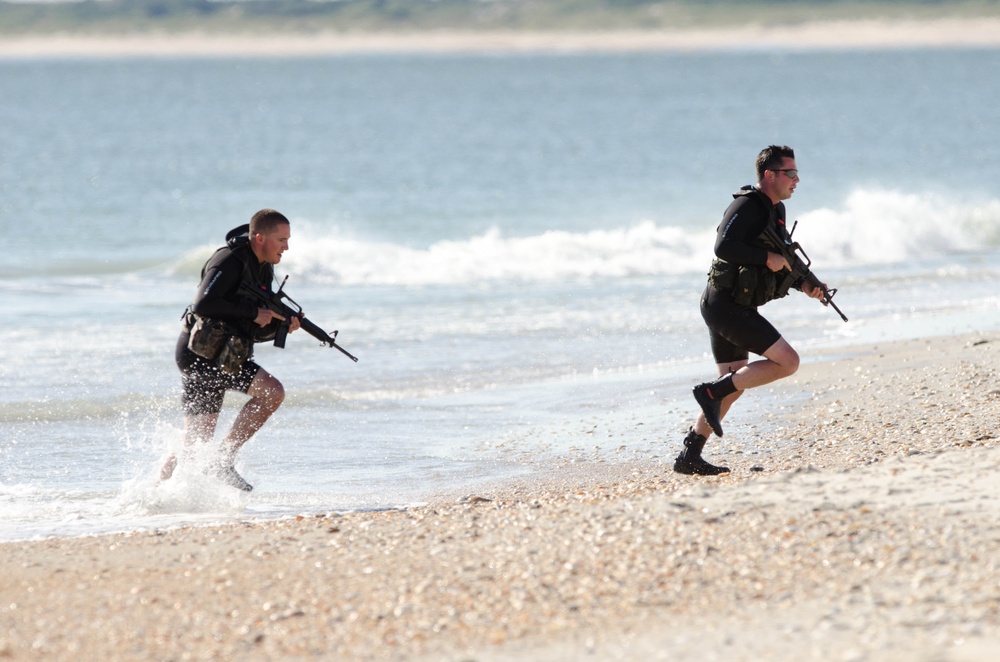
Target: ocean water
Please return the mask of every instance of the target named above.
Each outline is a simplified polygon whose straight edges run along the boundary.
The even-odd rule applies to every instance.
[[[812,349],[1000,328],[1000,82],[1000,51],[961,49],[875,52],[715,52],[691,54],[350,56],[308,59],[45,59],[0,61],[0,225],[3,237],[0,290],[0,540],[73,535],[319,512],[399,507],[579,458],[671,457],[695,412],[689,387],[714,371],[697,305],[717,224],[735,189],[753,180],[753,158],[765,144],[793,145],[803,181],[787,206],[799,239],[851,322],[801,295],[767,305],[767,315],[808,361]],[[237,466],[256,488],[249,496],[219,485],[192,466],[161,485],[156,478],[162,459],[180,444],[179,376],[172,357],[181,314],[194,292],[200,267],[228,231],[263,207],[276,207],[292,219],[292,246],[277,270],[307,314],[361,360],[356,364],[298,332],[283,349],[259,345],[257,359],[287,387],[285,404],[241,453]],[[744,399],[723,448],[756,449],[753,399]],[[220,423],[219,437],[244,399],[231,394]]]

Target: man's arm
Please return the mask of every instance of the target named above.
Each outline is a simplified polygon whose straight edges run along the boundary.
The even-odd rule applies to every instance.
[[[760,205],[745,195],[735,200],[728,208],[719,227],[715,245],[715,256],[732,264],[752,266],[768,266],[769,252],[765,249],[751,244],[762,232],[769,219]]]

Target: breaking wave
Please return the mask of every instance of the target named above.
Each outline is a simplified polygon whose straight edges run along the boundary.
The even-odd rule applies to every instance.
[[[292,249],[282,262],[282,270],[311,281],[324,283],[405,286],[465,284],[483,281],[546,282],[565,280],[661,276],[704,271],[711,260],[716,221],[706,221],[698,228],[664,225],[648,220],[627,227],[579,232],[552,230],[530,236],[507,236],[498,228],[464,239],[438,241],[424,247],[352,238],[342,228],[333,233],[315,223],[296,221]],[[795,235],[813,260],[829,268],[884,264],[1000,247],[1000,199],[957,205],[935,195],[864,189],[852,192],[838,208],[819,208],[791,217],[801,221]],[[175,272],[197,272],[215,247],[203,246],[188,252],[173,266]]]

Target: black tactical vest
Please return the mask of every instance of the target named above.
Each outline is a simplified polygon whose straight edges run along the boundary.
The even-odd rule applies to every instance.
[[[770,301],[788,295],[789,283],[782,272],[775,273],[763,265],[758,266],[738,265],[717,258],[713,261],[708,275],[709,281],[716,290],[732,292],[734,301],[740,305],[757,307]],[[732,195],[734,199],[745,196],[757,200],[769,214],[769,222],[781,236],[786,234],[781,213],[783,206],[773,205],[764,193],[755,187],[747,185]],[[749,244],[767,250],[771,250],[759,235]]]

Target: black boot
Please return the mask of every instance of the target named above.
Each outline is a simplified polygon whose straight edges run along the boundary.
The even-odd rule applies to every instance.
[[[702,459],[701,453],[707,440],[705,436],[696,433],[692,427],[684,440],[684,449],[675,460],[674,471],[682,474],[712,476],[730,472],[729,468],[713,465]]]
[[[703,383],[693,388],[693,395],[705,415],[706,421],[716,435],[722,438],[723,432],[721,424],[721,403],[724,398],[737,391],[732,380],[732,372],[713,382]]]

